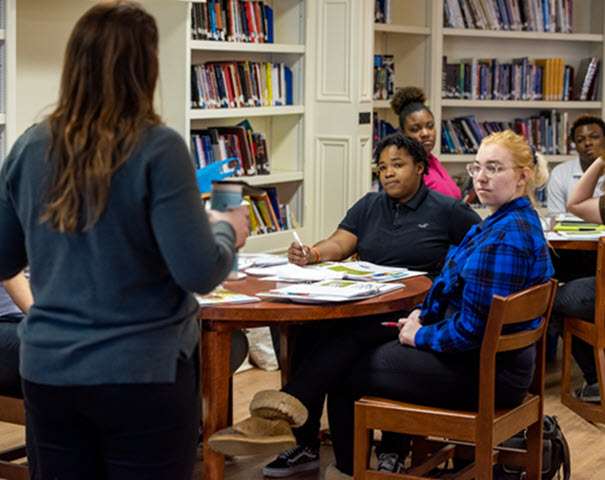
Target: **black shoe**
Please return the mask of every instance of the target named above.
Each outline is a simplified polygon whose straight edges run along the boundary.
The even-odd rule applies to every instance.
[[[280,453],[276,459],[263,468],[263,473],[265,476],[277,478],[285,477],[299,472],[319,469],[319,448],[298,445],[290,450]]]
[[[579,388],[574,392],[574,396],[578,398],[583,402],[596,403],[600,403],[600,396],[599,387],[598,383],[588,384],[585,382],[583,386]]]
[[[384,472],[399,473],[403,471],[403,461],[400,456],[396,453],[389,453],[383,452],[378,457],[378,461],[377,470]]]

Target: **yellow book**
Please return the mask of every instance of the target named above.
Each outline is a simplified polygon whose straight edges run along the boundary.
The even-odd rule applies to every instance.
[[[538,66],[542,67],[542,101],[550,101],[552,97],[551,90],[552,86],[551,81],[552,83],[551,75],[552,77],[551,69],[552,71],[551,63],[551,59],[535,59],[534,64]]]
[[[273,89],[271,77],[271,63],[266,62],[264,65],[265,80],[267,87],[267,101],[270,106],[275,106],[273,94]]]
[[[251,234],[258,234],[262,233],[254,209],[252,205],[252,201],[249,196],[243,196],[243,199],[247,204],[249,211],[249,220],[250,230]]]

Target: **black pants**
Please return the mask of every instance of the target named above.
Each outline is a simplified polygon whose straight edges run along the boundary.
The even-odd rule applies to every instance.
[[[556,330],[557,333],[562,333],[563,319],[564,316],[571,316],[579,318],[590,323],[594,323],[596,288],[596,277],[586,277],[573,280],[558,288],[555,298],[550,322]],[[582,371],[586,381],[589,385],[597,382],[597,377],[595,360],[593,347],[584,341],[574,336],[572,339],[572,354]]]
[[[368,352],[356,361],[337,385],[328,395],[328,414],[337,466],[342,472],[353,475],[353,463],[354,401],[365,395],[371,395],[430,406],[469,410],[477,409],[478,400],[478,374],[479,354],[477,350],[471,352],[443,354],[419,350],[415,348],[401,345],[397,339],[384,344]],[[498,383],[496,387],[496,408],[505,408],[517,405],[524,399],[528,390],[511,387]]]
[[[125,480],[191,480],[197,444],[199,418],[198,357],[197,350],[189,360],[179,360],[176,383],[133,384],[57,387],[23,381],[27,415],[31,428],[26,442],[34,449],[39,472],[38,480],[94,480],[98,479]]]
[[[342,378],[354,362],[368,350],[376,346],[397,338],[398,328],[380,326],[381,321],[395,321],[406,314],[402,311],[389,314],[326,322],[315,325],[305,325],[298,330],[292,361],[292,379],[281,389],[302,401],[308,409],[308,421],[301,427],[294,430],[298,445],[316,446],[321,416],[326,395]]]
[[[319,443],[318,436],[325,398],[328,390],[334,382],[338,380],[344,369],[366,350],[397,337],[397,329],[380,325],[380,321],[395,321],[406,313],[396,312],[389,314],[351,319],[327,321],[314,324],[306,324],[299,326],[296,332],[294,349],[291,362],[292,378],[283,390],[302,400],[308,411],[308,419],[304,425],[294,430],[298,445],[317,447]],[[334,358],[333,351],[338,351],[338,359]]]

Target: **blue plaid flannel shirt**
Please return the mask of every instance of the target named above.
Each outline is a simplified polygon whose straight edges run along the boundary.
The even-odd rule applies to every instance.
[[[498,211],[470,229],[458,247],[450,247],[442,273],[437,277],[423,304],[420,315],[423,325],[414,336],[417,348],[442,352],[465,351],[480,347],[494,293],[503,297],[533,285],[544,283],[553,275],[554,271],[539,218],[528,197],[521,197],[505,204]],[[538,319],[526,323],[526,328],[534,328]]]

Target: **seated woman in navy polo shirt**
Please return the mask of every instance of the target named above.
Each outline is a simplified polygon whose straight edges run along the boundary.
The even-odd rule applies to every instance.
[[[398,133],[381,139],[374,153],[384,191],[368,193],[351,208],[333,235],[311,247],[305,245],[306,256],[298,243],[292,243],[288,251],[289,261],[300,266],[326,260],[339,261],[346,259],[356,252],[361,260],[381,265],[401,267],[426,271],[432,279],[439,274],[450,245],[458,245],[471,226],[479,222],[481,218],[465,203],[427,188],[422,179],[428,170],[427,154],[421,144],[414,138]],[[308,418],[304,425],[294,430],[297,446],[281,454],[262,470],[266,476],[281,477],[302,471],[319,468],[319,447],[318,434],[327,386],[331,383],[329,369],[325,366],[318,371],[315,360],[311,366],[308,358],[316,357],[324,344],[344,335],[342,322],[326,322],[316,325],[305,325],[298,329],[292,361],[292,372],[301,377],[323,375],[326,379],[326,389],[311,402],[306,402]],[[346,337],[352,343],[349,351],[352,359],[376,345],[396,339],[397,331],[378,326],[380,321],[399,318],[399,314],[351,320],[347,322],[346,332],[357,331],[358,335]],[[385,451],[396,451],[392,441]]]
[[[432,278],[439,274],[447,251],[451,245],[458,245],[470,227],[480,221],[479,216],[465,203],[427,188],[423,180],[429,169],[426,151],[416,139],[397,133],[383,138],[376,148],[375,155],[383,191],[368,193],[351,208],[334,233],[329,238],[320,241],[311,247],[305,246],[305,253],[296,241],[290,245],[288,252],[289,261],[298,265],[312,264],[321,261],[342,261],[356,252],[361,260],[387,266],[395,266],[424,271]]]

